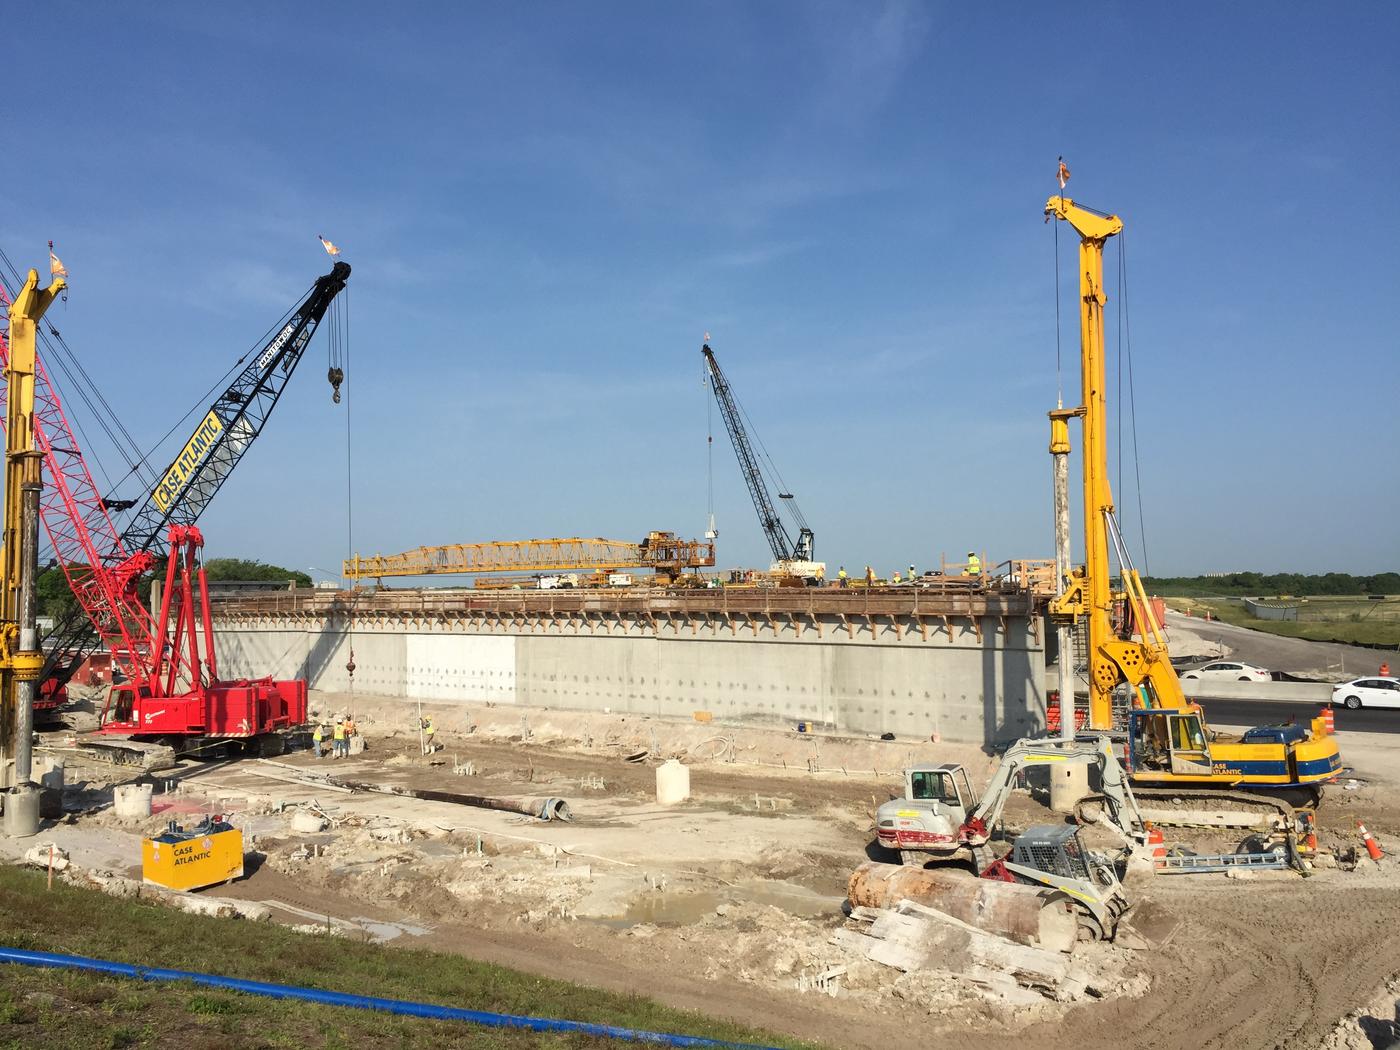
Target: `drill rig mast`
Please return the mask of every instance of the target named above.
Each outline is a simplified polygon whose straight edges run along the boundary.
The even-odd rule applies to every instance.
[[[1086,623],[1089,665],[1089,729],[1114,730],[1113,697],[1125,685],[1130,695],[1126,765],[1140,798],[1153,798],[1145,789],[1157,786],[1176,798],[1189,794],[1182,786],[1265,789],[1280,796],[1315,802],[1323,785],[1342,771],[1337,745],[1318,718],[1309,726],[1269,726],[1250,729],[1237,739],[1211,730],[1199,705],[1187,699],[1170,659],[1164,632],[1156,619],[1118,527],[1109,481],[1103,312],[1103,248],[1108,239],[1122,232],[1123,224],[1116,216],[1099,214],[1058,195],[1044,205],[1047,218],[1068,223],[1079,235],[1081,370],[1081,406],[1051,412],[1052,452],[1067,449],[1069,420],[1078,416],[1082,424],[1085,564],[1071,573],[1064,592],[1050,603],[1051,619]],[[1111,615],[1114,598],[1125,597],[1142,640],[1115,635]],[[1115,596],[1111,585],[1110,542],[1116,550],[1124,594]]]
[[[0,774],[13,788],[6,806],[6,828],[16,835],[33,834],[37,829],[37,799],[31,782],[33,707],[43,657],[38,641],[36,596],[40,489],[42,485],[40,454],[34,440],[36,330],[38,322],[67,283],[58,275],[45,290],[38,287],[38,272],[32,269],[8,310],[10,351],[7,364],[5,489],[4,496],[3,578],[0,582]]]

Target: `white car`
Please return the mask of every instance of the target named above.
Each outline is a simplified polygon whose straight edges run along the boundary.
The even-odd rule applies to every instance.
[[[1202,678],[1207,679],[1226,679],[1244,682],[1272,681],[1273,677],[1270,671],[1256,666],[1238,662],[1216,661],[1199,668],[1186,671],[1179,676],[1186,680]]]
[[[1364,707],[1391,708],[1400,708],[1400,679],[1393,677],[1364,677],[1334,687],[1331,701],[1332,705],[1341,705],[1353,710]]]

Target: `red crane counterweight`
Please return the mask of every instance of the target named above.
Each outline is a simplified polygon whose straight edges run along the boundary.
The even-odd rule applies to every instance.
[[[305,680],[279,680],[268,677],[219,681],[206,575],[198,557],[204,540],[196,526],[176,525],[169,529],[170,544],[159,614],[153,619],[148,644],[136,652],[118,654],[129,681],[114,686],[103,709],[100,732],[137,738],[206,737],[213,739],[245,739],[272,734],[303,724],[307,717],[307,688]]]

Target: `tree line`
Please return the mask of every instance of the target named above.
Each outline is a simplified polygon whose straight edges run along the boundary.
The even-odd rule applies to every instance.
[[[1200,596],[1262,597],[1286,595],[1299,596],[1338,596],[1379,594],[1392,595],[1400,594],[1400,572],[1386,572],[1363,576],[1333,572],[1317,575],[1289,573],[1266,574],[1255,572],[1241,572],[1215,576],[1173,577],[1144,577],[1144,584],[1149,593],[1167,596],[1193,597]]]
[[[255,560],[231,558],[214,558],[204,562],[206,578],[211,582],[228,580],[285,582],[294,579],[298,586],[310,586],[312,581],[308,574]],[[53,566],[40,573],[36,587],[40,615],[61,619],[77,608],[77,602],[70,590],[66,576],[59,567]],[[143,577],[138,589],[144,600],[149,596],[151,579],[165,576],[165,557],[158,559],[151,572]]]

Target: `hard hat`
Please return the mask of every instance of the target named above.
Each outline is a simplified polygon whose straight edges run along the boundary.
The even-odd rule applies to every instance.
[[[968,554],[969,557],[974,557],[976,556],[976,552],[974,551],[969,551]]]

